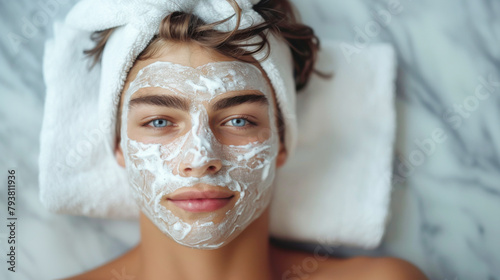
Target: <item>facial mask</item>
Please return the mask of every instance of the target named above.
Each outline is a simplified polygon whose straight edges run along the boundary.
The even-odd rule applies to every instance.
[[[122,116],[121,145],[130,182],[133,189],[133,194],[143,213],[165,234],[180,244],[194,248],[207,249],[216,249],[231,241],[253,221],[258,218],[269,204],[271,196],[271,186],[275,173],[275,160],[278,150],[279,139],[276,129],[274,110],[274,101],[270,87],[259,69],[251,64],[235,61],[210,63],[194,68],[168,62],[155,62],[143,68],[125,93]],[[191,121],[189,132],[175,138],[167,143],[142,143],[129,138],[127,130],[129,103],[135,92],[142,88],[148,87],[163,88],[175,95],[190,100],[189,114]],[[243,145],[224,145],[217,140],[209,125],[209,119],[205,104],[230,91],[257,90],[263,93],[269,102],[268,111],[271,130],[261,140]],[[161,204],[165,197],[183,187],[193,187],[199,183],[222,187],[239,193],[239,197],[232,208],[227,211],[221,218],[211,213],[193,221],[185,221]],[[222,168],[214,174],[209,174],[199,177],[189,177],[181,174],[181,163],[186,162],[193,168],[205,165],[215,159],[220,160]]]

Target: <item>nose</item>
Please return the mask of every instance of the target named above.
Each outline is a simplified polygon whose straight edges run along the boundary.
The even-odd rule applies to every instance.
[[[201,177],[207,175],[212,175],[216,173],[222,168],[222,164],[221,160],[215,159],[213,159],[199,166],[193,166],[192,164],[188,163],[180,163],[179,170],[180,175],[184,177]]]

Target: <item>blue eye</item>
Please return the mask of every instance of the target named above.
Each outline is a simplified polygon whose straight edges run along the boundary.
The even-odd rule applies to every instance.
[[[148,124],[150,124],[154,127],[158,128],[165,127],[172,124],[171,122],[164,119],[157,119],[152,121]]]
[[[244,127],[248,122],[249,121],[243,118],[236,118],[229,121],[230,122],[232,126],[240,127]]]

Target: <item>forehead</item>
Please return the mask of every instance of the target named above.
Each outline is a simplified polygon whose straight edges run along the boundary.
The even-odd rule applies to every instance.
[[[251,90],[260,92],[268,98],[272,97],[272,91],[267,79],[263,75],[260,69],[253,65],[248,63],[237,61],[229,61],[211,62],[194,68],[192,67],[164,61],[157,61],[146,66],[139,71],[136,77],[130,84],[130,86],[126,93],[126,97],[130,98],[134,93],[143,88],[163,88],[174,94],[187,97],[193,100],[205,101],[209,101],[224,93],[230,92]]]

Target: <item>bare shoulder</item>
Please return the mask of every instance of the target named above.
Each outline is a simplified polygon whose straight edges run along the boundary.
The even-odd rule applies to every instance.
[[[352,279],[361,280],[428,280],[424,273],[414,265],[409,262],[402,259],[391,257],[369,257],[361,256],[359,257],[353,257],[345,259],[329,259],[323,263],[322,267],[313,276],[314,279],[331,280],[339,279],[346,280]]]
[[[355,257],[344,260],[343,268],[338,268],[338,261],[336,264],[336,271],[342,271],[342,275],[347,279],[370,280],[428,280],[424,273],[414,265],[409,262],[402,259],[391,257]],[[338,279],[334,277],[324,279]],[[333,268],[330,272],[334,272]]]
[[[363,258],[363,260],[360,264],[366,268],[364,274],[360,279],[379,280],[429,280],[421,270],[411,263],[405,260],[393,257],[379,257],[377,258]]]
[[[85,280],[94,279],[99,280],[103,279],[105,267],[107,265],[103,265],[103,266],[98,267],[90,271],[77,275],[68,278],[60,279],[63,280]]]
[[[388,257],[369,257],[363,256],[347,258],[341,258],[329,257],[315,253],[310,253],[274,248],[272,250],[274,259],[275,279],[290,280],[310,279],[311,280],[335,280],[337,279],[348,280],[428,280],[428,278],[415,266],[409,262],[398,258]]]
[[[134,277],[137,272],[137,246],[123,255],[105,264],[87,272],[78,275],[63,279],[61,280],[98,280],[121,279],[131,279],[128,277]]]

